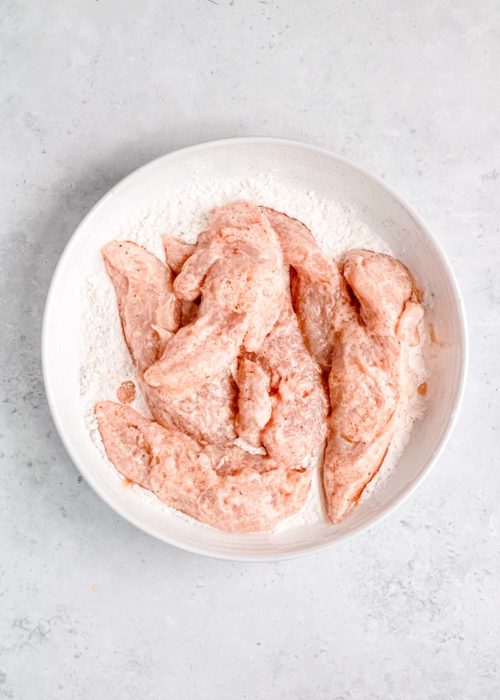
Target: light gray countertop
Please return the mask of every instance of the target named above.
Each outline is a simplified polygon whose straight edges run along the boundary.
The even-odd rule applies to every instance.
[[[433,700],[498,698],[500,653],[498,620],[500,464],[499,418],[500,200],[500,6],[498,1],[375,0],[367,2],[216,0],[147,2],[143,0],[15,1],[1,3],[0,316],[1,339],[0,512],[0,698],[44,700],[228,699]],[[44,399],[39,350],[43,305],[53,269],[71,233],[88,209],[119,179],[153,157],[185,145],[232,135],[270,135],[302,140],[332,149],[379,175],[420,212],[442,242],[456,270],[468,309],[471,345],[470,375],[463,410],[447,450],[415,496],[382,524],[358,538],[319,555],[284,563],[249,565],[210,560],[184,553],[152,539],[118,517],[80,480],[55,431]]]

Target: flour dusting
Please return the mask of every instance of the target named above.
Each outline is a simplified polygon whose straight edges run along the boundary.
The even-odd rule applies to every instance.
[[[109,231],[109,240],[118,239],[134,241],[164,260],[161,236],[169,234],[195,243],[198,233],[206,226],[211,208],[241,198],[282,211],[300,220],[311,230],[320,246],[329,255],[338,256],[350,249],[361,247],[388,254],[393,253],[385,241],[371,231],[347,205],[299,188],[283,184],[273,173],[266,173],[243,181],[225,180],[210,177],[210,173],[198,173],[191,181],[189,186],[167,194],[144,209],[138,209],[134,217]],[[130,405],[145,416],[151,415],[135,378],[135,371],[124,341],[113,287],[101,260],[97,258],[94,272],[88,277],[82,290],[83,338],[81,354],[80,385],[82,406],[93,443],[118,481],[123,479],[106,457],[92,409],[98,400],[117,400],[116,392],[124,380],[133,380],[136,386],[136,398]],[[362,497],[364,501],[393,472],[409,440],[414,421],[423,416],[426,400],[414,390],[409,402],[401,407],[398,428],[383,464],[377,475],[365,489]],[[312,524],[325,519],[318,466],[316,463],[311,490],[307,502],[300,512],[281,522],[276,531]],[[410,363],[415,387],[427,378],[422,349],[423,344],[410,350]],[[206,526],[164,504],[150,492],[134,484],[133,491],[155,508],[172,512],[202,527]]]

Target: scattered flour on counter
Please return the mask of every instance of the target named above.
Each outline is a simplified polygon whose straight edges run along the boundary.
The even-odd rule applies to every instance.
[[[132,219],[117,224],[116,230],[110,229],[109,240],[126,239],[138,243],[164,260],[161,236],[169,234],[195,243],[198,233],[206,226],[211,208],[242,197],[282,211],[306,224],[324,251],[335,257],[353,248],[362,247],[387,254],[392,252],[384,240],[374,234],[347,205],[283,183],[273,173],[266,173],[243,181],[223,180],[211,177],[209,172],[200,172],[192,180],[189,187],[167,193],[146,208],[138,210]],[[82,406],[91,437],[99,452],[117,480],[123,479],[106,457],[92,409],[98,400],[117,400],[116,391],[124,380],[133,380],[136,386],[136,398],[130,405],[145,416],[151,415],[136,381],[134,368],[124,341],[113,288],[101,260],[97,258],[94,272],[88,277],[82,290],[83,338],[81,356],[80,385]],[[362,497],[364,501],[392,473],[408,442],[414,421],[424,414],[426,400],[415,392],[414,396],[401,412],[398,429],[379,473],[366,488]],[[326,519],[318,468],[316,468],[308,501],[300,512],[281,522],[276,531],[315,523]],[[427,379],[422,348],[411,350],[410,361],[416,386]],[[168,511],[192,522],[191,518],[160,502],[154,494],[134,484],[132,489],[153,507]],[[196,521],[201,527],[208,527]]]

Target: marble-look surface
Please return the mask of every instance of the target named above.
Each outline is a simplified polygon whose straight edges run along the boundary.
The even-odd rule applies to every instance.
[[[1,343],[0,494],[0,697],[20,700],[237,699],[438,700],[499,698],[499,469],[500,151],[500,5],[497,0],[352,1],[195,0],[152,2],[141,0],[7,1],[0,4],[1,63],[0,310]],[[257,134],[300,139],[335,150],[381,176],[418,210],[443,242],[458,275],[470,317],[471,367],[464,408],[447,451],[413,499],[373,531],[321,555],[285,563],[247,565],[208,560],[179,551],[149,538],[115,515],[79,478],[56,434],[44,399],[39,350],[42,310],[51,274],[68,238],[83,215],[120,178],[157,155],[185,145],[226,136]]]

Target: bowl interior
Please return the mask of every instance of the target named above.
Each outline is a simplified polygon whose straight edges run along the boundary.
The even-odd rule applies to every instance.
[[[459,403],[464,373],[466,346],[462,306],[452,273],[436,242],[420,220],[398,198],[375,179],[355,166],[327,152],[300,144],[270,139],[235,139],[185,149],[163,157],[138,170],[114,188],[94,208],[78,228],[67,247],[57,268],[47,302],[43,338],[44,375],[49,403],[59,432],[74,462],[92,486],[111,507],[139,527],[158,538],[196,552],[235,559],[274,559],[304,553],[342,539],[372,524],[406,496],[421,478],[436,457],[450,428]],[[137,207],[145,207],[169,188],[182,188],[199,169],[209,169],[214,177],[242,179],[272,170],[286,183],[349,203],[364,222],[390,245],[396,255],[410,267],[426,294],[428,315],[436,339],[427,358],[430,372],[428,408],[424,418],[415,425],[410,441],[394,473],[340,525],[334,526],[325,523],[301,526],[278,533],[242,535],[224,533],[152,508],[130,489],[125,489],[105,466],[88,433],[80,407],[79,366],[82,320],[78,312],[82,285],[117,220],[127,221]]]

